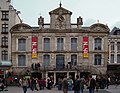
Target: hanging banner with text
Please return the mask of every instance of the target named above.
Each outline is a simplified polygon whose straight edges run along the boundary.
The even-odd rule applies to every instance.
[[[88,58],[88,37],[83,37],[83,54],[84,58]]]
[[[38,38],[36,37],[32,37],[32,58],[37,58],[39,56],[37,56],[38,44]]]

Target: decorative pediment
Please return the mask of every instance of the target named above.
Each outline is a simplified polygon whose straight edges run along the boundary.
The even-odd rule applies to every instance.
[[[32,27],[26,24],[22,23],[14,25],[11,29],[11,31],[17,31],[21,29],[31,29]]]
[[[53,14],[59,15],[60,13],[65,14],[70,14],[71,16],[72,12],[60,6],[61,7],[56,8],[58,9],[53,10],[50,12],[49,13],[50,15]]]
[[[94,24],[90,26],[90,30],[95,31],[109,31],[109,30],[108,26],[100,23],[95,23],[97,24]]]

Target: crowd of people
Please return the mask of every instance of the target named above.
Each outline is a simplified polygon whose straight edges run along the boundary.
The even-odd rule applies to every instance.
[[[44,90],[44,88],[48,88],[46,89],[50,90],[54,87],[57,87],[59,91],[60,90],[64,92],[62,93],[68,93],[68,91],[74,91],[74,93],[84,93],[84,89],[89,89],[89,93],[94,93],[94,91],[99,91],[99,89],[109,88],[110,82],[111,82],[110,77],[104,76],[98,76],[94,77],[91,75],[90,75],[87,77],[83,76],[81,77],[78,75],[77,74],[74,80],[72,77],[72,76],[67,77],[65,74],[63,78],[59,77],[59,78],[56,84],[54,84],[54,80],[53,77],[43,78],[40,79],[32,77],[33,78],[29,78],[23,77],[18,79],[18,86],[23,88],[24,93],[28,93],[27,92],[28,87],[32,91],[36,90],[37,91]],[[7,80],[3,78],[1,78],[0,81],[0,89],[3,90],[4,90],[5,87],[7,87]],[[120,78],[118,77],[116,77],[115,82],[115,87],[117,87],[120,83]]]
[[[75,80],[72,80],[70,76],[70,78],[67,78],[66,74],[65,76],[62,81],[62,79],[59,79],[58,84],[58,90],[63,90],[63,93],[68,93],[69,90],[73,90],[74,92],[75,93],[84,93],[84,90],[85,88],[89,89],[89,93],[94,93],[94,91],[98,91],[100,89],[109,88],[110,80],[110,78],[101,76],[100,78],[100,76],[92,77],[92,75],[90,75],[90,76],[86,78],[85,76],[79,77],[79,75],[76,75],[76,76]]]

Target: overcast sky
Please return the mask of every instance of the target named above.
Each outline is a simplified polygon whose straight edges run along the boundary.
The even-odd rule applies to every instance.
[[[60,1],[61,1],[62,5],[62,7],[72,12],[73,13],[71,17],[71,21],[72,23],[76,23],[77,18],[80,16],[83,18],[83,26],[89,26],[93,24],[93,23],[97,23],[97,21],[98,19],[100,23],[107,24],[111,30],[114,26],[119,27],[120,27],[120,0],[17,0],[12,0],[11,4],[15,7],[14,8],[21,12],[21,14],[20,15],[24,23],[26,23],[32,26],[37,26],[37,20],[40,15],[44,17],[45,23],[49,23],[50,21],[49,11],[54,10],[54,9],[59,7],[59,5]]]

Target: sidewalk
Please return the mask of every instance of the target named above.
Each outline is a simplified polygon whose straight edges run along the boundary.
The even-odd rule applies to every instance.
[[[110,92],[113,93],[120,93],[120,85],[117,86],[117,87],[114,85],[110,85],[108,89],[105,89],[105,90]]]

